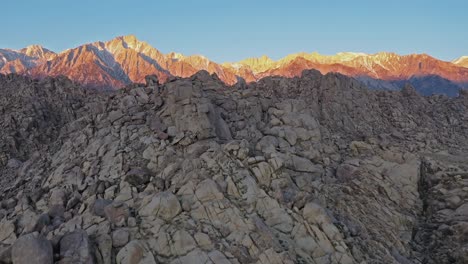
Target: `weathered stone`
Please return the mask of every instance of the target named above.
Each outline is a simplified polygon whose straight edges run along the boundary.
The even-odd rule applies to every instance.
[[[5,263],[7,264],[12,263],[12,246],[10,245],[4,245],[0,244],[0,263]]]
[[[362,154],[369,154],[373,153],[373,151],[372,146],[364,142],[360,141],[354,141],[350,143],[350,148],[355,155]]]
[[[217,250],[215,250],[208,253],[208,255],[209,259],[214,263],[225,264],[229,264],[231,263],[226,257],[224,254]]]
[[[148,87],[158,87],[159,83],[158,77],[155,75],[147,75],[145,78],[147,88]]]
[[[16,159],[9,159],[7,165],[8,168],[17,169],[21,167],[22,163],[22,162]]]
[[[61,239],[59,244],[60,252],[60,259],[59,263],[64,264],[80,263],[84,264],[88,264],[95,263],[93,252],[94,252],[91,241],[85,231],[81,230],[78,230],[71,233],[64,235]]]
[[[173,244],[171,246],[171,251],[174,255],[179,256],[185,255],[196,247],[196,245],[195,241],[192,237],[187,231],[183,230],[178,230],[180,231],[176,231],[172,237]]]
[[[194,239],[196,240],[198,246],[203,249],[207,250],[212,249],[213,246],[210,238],[207,234],[201,233],[197,233],[194,235]]]
[[[123,229],[116,229],[112,234],[112,245],[115,247],[121,247],[127,244],[129,240],[129,232]]]
[[[291,169],[302,172],[321,173],[323,170],[321,166],[313,164],[310,160],[294,155],[291,156],[291,161],[292,165]]]
[[[118,226],[122,226],[125,225],[127,220],[130,215],[130,212],[128,207],[125,203],[119,202],[114,202],[104,207],[104,210],[105,216],[109,221],[111,223]]]
[[[264,252],[260,254],[259,259],[257,262],[257,264],[291,264],[294,263],[290,260],[288,260],[284,259],[284,257],[277,253],[272,249],[269,249]]]
[[[11,244],[16,240],[15,227],[14,223],[11,221],[9,221],[5,218],[3,218],[0,222],[0,242],[4,243],[5,244]]]
[[[146,184],[149,182],[151,175],[149,171],[145,169],[139,168],[134,168],[127,172],[126,175],[125,180],[129,183],[134,186],[138,186]]]
[[[261,162],[257,164],[256,165],[256,166],[252,168],[252,170],[257,179],[258,182],[260,186],[264,186],[268,188],[270,185],[271,180],[271,176],[273,172],[273,168],[266,162]]]
[[[208,255],[204,252],[198,249],[192,251],[186,255],[178,258],[171,262],[171,264],[202,264],[206,263],[210,260],[209,259]]]
[[[15,75],[0,75],[0,201],[0,251],[11,256],[9,249],[19,236],[38,230],[56,245],[55,260],[64,263],[87,261],[102,263],[246,263],[406,263],[423,261],[428,264],[466,261],[468,175],[466,164],[468,106],[465,94],[457,98],[438,96],[424,97],[389,91],[370,91],[357,80],[335,73],[323,75],[313,69],[295,78],[267,77],[252,83],[227,87],[219,79],[235,81],[234,73],[218,72],[220,78],[203,71],[190,78],[167,77],[163,71],[164,85],[149,77],[148,87],[132,84],[116,92],[105,93],[83,89],[65,79],[50,78],[38,82]],[[70,235],[85,229],[90,238],[81,234],[82,239],[69,239]],[[12,262],[0,253],[2,261]]]
[[[65,206],[67,197],[66,191],[63,189],[58,188],[52,190],[51,193],[49,200],[49,204],[50,206],[55,205],[60,205]]]
[[[272,136],[265,136],[257,143],[256,148],[256,149],[261,151],[264,153],[269,153],[274,152],[279,145],[278,139],[276,137]]]
[[[51,206],[50,205],[48,213],[50,217],[55,218],[64,218],[65,210],[65,206],[56,204]]]
[[[101,264],[111,264],[112,262],[112,239],[109,234],[105,233],[100,233],[99,231],[100,234],[95,237],[94,242],[96,249],[94,253],[96,257],[96,263]]]
[[[338,167],[336,172],[336,176],[338,180],[343,182],[350,181],[359,176],[359,173],[358,168],[349,164],[343,164]]]
[[[66,205],[66,209],[67,211],[71,209],[80,203],[81,199],[81,195],[79,193],[75,192],[70,198],[67,202]]]
[[[196,189],[195,194],[195,195],[199,201],[204,202],[215,200],[218,200],[223,198],[223,194],[219,191],[217,184],[212,180],[210,179],[206,179],[199,184]]]
[[[116,257],[116,263],[119,264],[155,264],[157,263],[154,258],[153,254],[147,248],[144,242],[136,240],[133,240],[124,247],[119,251]]]
[[[10,209],[14,208],[17,204],[17,200],[13,198],[11,198],[5,201],[2,201],[2,204],[0,205],[6,209]]]
[[[108,118],[110,123],[112,123],[119,119],[123,117],[123,115],[122,111],[118,110],[117,110],[110,112]]]
[[[463,217],[463,219],[468,220],[468,203],[465,203],[460,206],[455,210],[455,214],[460,217]]]
[[[113,202],[110,200],[100,199],[96,199],[96,200],[93,205],[93,213],[98,216],[105,217],[105,208]]]
[[[155,195],[151,199],[147,199],[146,203],[139,210],[139,215],[144,217],[153,216],[161,217],[163,220],[169,221],[179,214],[181,211],[181,207],[179,202],[176,196],[172,192],[166,191],[167,192],[162,192]]]
[[[304,219],[312,224],[321,224],[330,222],[329,218],[324,208],[317,204],[312,202],[306,204],[303,210],[303,215]]]
[[[53,249],[51,243],[47,240],[36,233],[32,233],[21,237],[13,244],[11,254],[12,264],[28,264],[32,263],[43,264],[50,264],[54,262],[53,255]]]
[[[18,222],[17,225],[21,230],[22,228],[22,233],[25,234],[33,232],[39,219],[39,215],[38,215],[34,212],[30,210],[26,210],[20,217]]]

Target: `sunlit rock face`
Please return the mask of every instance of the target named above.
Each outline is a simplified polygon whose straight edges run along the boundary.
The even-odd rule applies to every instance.
[[[133,82],[143,83],[146,75],[156,75],[162,83],[173,77],[189,77],[201,70],[207,70],[210,74],[215,73],[226,85],[234,85],[240,80],[253,82],[269,76],[298,77],[305,69],[316,69],[322,73],[337,72],[356,78],[363,82],[370,88],[376,89],[397,90],[401,89],[406,81],[410,81],[420,93],[427,95],[434,93],[445,94],[451,96],[458,94],[458,89],[467,87],[468,81],[467,57],[462,57],[452,62],[441,61],[425,54],[399,55],[394,53],[384,52],[373,54],[343,52],[332,55],[322,55],[318,53],[301,53],[291,54],[279,60],[274,60],[266,56],[250,58],[237,62],[216,63],[201,55],[184,56],[183,54],[171,52],[165,55],[147,43],[139,40],[132,35],[115,38],[106,42],[89,43],[57,54],[40,46],[34,45],[17,51],[0,48],[0,73],[17,73],[39,78],[63,75],[87,87],[117,89]]]
[[[468,56],[463,56],[453,61],[454,64],[464,67],[468,68]]]

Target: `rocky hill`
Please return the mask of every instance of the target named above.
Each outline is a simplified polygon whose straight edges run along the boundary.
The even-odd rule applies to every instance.
[[[189,78],[171,78],[161,85],[156,76],[148,76],[145,84],[132,84],[116,92],[97,92],[85,89],[65,78],[36,81],[16,75],[0,75],[0,170],[0,263],[100,263],[451,263],[467,263],[468,189],[468,95],[462,92],[459,97],[436,96],[422,97],[408,84],[400,91],[372,91],[356,80],[336,73],[323,74],[311,69],[294,78],[268,77],[251,84],[240,82],[229,88],[218,76],[202,71]]]

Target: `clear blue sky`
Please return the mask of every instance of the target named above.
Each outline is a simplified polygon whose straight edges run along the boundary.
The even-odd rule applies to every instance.
[[[266,55],[276,59],[290,53],[318,51],[323,54],[332,54],[342,51],[357,51],[371,53],[382,51],[393,51],[401,54],[418,53],[427,53],[444,60],[451,60],[462,55],[468,55],[468,0],[446,0],[442,1],[422,0],[317,0],[284,0],[280,1],[242,0],[229,1],[213,0],[208,1],[152,0],[115,0],[111,1],[97,0],[4,0],[1,5],[1,15],[2,25],[0,37],[0,46],[17,49],[32,44],[40,44],[55,51],[59,51],[85,43],[111,39],[115,36],[133,34],[165,53],[174,51],[186,54],[202,54],[217,62],[235,61],[248,57]]]

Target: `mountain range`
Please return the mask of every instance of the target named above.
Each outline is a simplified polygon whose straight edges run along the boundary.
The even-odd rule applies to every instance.
[[[251,58],[232,63],[216,63],[201,55],[186,56],[173,52],[164,54],[147,43],[139,40],[132,35],[118,37],[109,41],[91,43],[56,53],[36,44],[20,50],[0,49],[0,74],[16,73],[41,79],[45,77],[63,75],[87,87],[106,89],[116,89],[135,82],[140,83],[144,81],[145,76],[155,74],[162,83],[173,77],[189,77],[202,69],[215,74],[226,84],[233,85],[241,79],[251,83],[267,76],[297,77],[301,75],[302,71],[308,69],[317,69],[323,74],[330,72],[338,72],[356,78],[372,89],[399,90],[408,82],[414,86],[416,90],[425,95],[436,94],[457,95],[459,90],[468,87],[468,56],[464,56],[451,62],[443,61],[425,54],[399,55],[395,53],[383,52],[372,54],[345,52],[334,55],[322,55],[318,53],[298,53],[289,55],[279,60],[273,60],[266,56]]]

